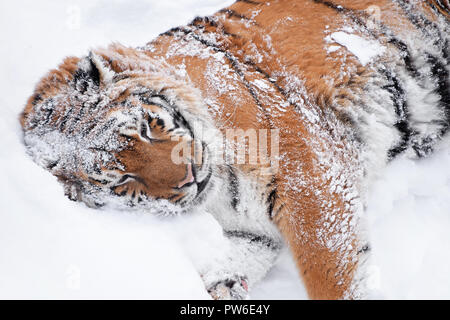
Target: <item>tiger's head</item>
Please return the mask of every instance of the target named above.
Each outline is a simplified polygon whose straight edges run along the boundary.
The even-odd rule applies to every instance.
[[[214,173],[209,146],[215,128],[198,91],[172,69],[162,62],[150,58],[145,52],[114,45],[106,49],[97,50],[82,58],[66,58],[60,66],[41,79],[20,118],[24,133],[24,140],[29,152],[37,163],[51,171],[64,185],[66,194],[70,199],[84,202],[90,206],[99,207],[110,202],[128,207],[151,207],[158,203],[168,209],[183,209],[202,202],[213,186]]]

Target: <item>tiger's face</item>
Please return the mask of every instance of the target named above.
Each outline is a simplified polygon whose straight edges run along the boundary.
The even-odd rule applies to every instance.
[[[161,65],[154,61],[145,61],[153,65],[151,70],[122,70],[112,61],[108,61],[100,54],[92,54],[81,60],[67,59],[60,67],[41,80],[20,119],[24,130],[24,139],[29,151],[36,161],[51,171],[64,184],[66,195],[73,200],[83,201],[90,206],[98,207],[110,202],[123,204],[128,207],[146,207],[161,201],[174,207],[184,209],[203,202],[212,188],[214,173],[208,141],[204,138],[203,131],[213,128],[212,122],[196,90],[169,72],[161,72]],[[135,57],[141,64],[145,57]]]
[[[108,186],[115,195],[126,198],[132,203],[138,203],[145,199],[159,200],[164,199],[182,207],[186,207],[203,199],[202,194],[210,183],[213,168],[210,162],[210,152],[206,143],[197,137],[192,126],[175,103],[171,103],[164,95],[148,92],[130,96],[125,103],[125,107],[111,112],[107,118],[115,123],[117,139],[124,141],[125,147],[118,151],[114,152],[114,158],[122,165],[122,170],[108,170],[104,168],[100,174],[91,174],[87,176],[94,184]]]

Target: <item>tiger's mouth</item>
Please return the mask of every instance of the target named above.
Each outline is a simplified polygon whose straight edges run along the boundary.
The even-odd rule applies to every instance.
[[[175,203],[183,207],[194,205],[201,203],[206,199],[207,190],[211,183],[211,179],[213,175],[213,170],[209,157],[210,159],[209,151],[205,144],[202,144],[203,149],[202,162],[201,164],[190,163],[186,166],[192,170],[192,177],[191,182],[183,185],[179,190],[184,193],[184,196],[180,199]]]

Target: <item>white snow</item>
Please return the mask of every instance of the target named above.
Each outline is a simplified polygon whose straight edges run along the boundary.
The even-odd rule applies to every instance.
[[[340,49],[341,47],[342,46],[332,45],[327,47],[327,52],[328,54],[336,51]]]
[[[396,160],[382,173],[382,177],[375,184],[368,207],[368,213],[374,264],[372,268],[373,273],[380,279],[378,285],[385,298],[410,299],[450,299],[450,293],[450,189],[450,142],[448,138],[441,144],[441,148],[432,157],[419,161],[413,161],[405,158]]]
[[[342,46],[346,47],[350,52],[358,58],[362,65],[365,65],[370,62],[376,57],[382,54],[386,49],[376,41],[372,40],[367,40],[357,35],[339,31],[340,32],[335,32],[330,35],[331,39]],[[333,48],[331,52],[336,50]]]
[[[90,47],[105,46],[113,40],[132,46],[142,45],[170,27],[186,23],[196,15],[208,14],[234,2],[229,0],[115,1],[98,0],[94,1],[20,1],[0,1],[0,25],[2,44],[0,48],[1,91],[0,144],[0,230],[0,298],[153,298],[157,299],[174,298],[204,299],[209,297],[195,268],[227,245],[218,224],[212,217],[200,212],[189,215],[163,219],[139,214],[93,210],[64,198],[62,187],[50,173],[40,168],[26,155],[17,118],[38,79],[67,55],[83,55]],[[372,190],[367,212],[373,255],[370,283],[380,298],[450,298],[450,167],[450,142],[446,142],[431,158],[419,161],[398,158],[383,172]],[[252,298],[267,299],[303,299],[307,296],[286,250],[265,280],[252,291]],[[332,39],[350,50],[364,65],[383,51],[357,36],[340,33]]]

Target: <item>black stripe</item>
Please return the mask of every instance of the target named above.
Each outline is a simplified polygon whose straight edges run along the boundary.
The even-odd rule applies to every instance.
[[[111,181],[105,179],[101,180],[96,179],[92,177],[89,177],[89,179],[100,184],[105,185],[109,184]]]
[[[405,91],[401,84],[399,79],[395,75],[394,73],[386,69],[381,69],[378,71],[382,74],[384,74],[388,82],[389,83],[381,88],[387,90],[391,94],[391,98],[394,105],[396,116],[397,114],[397,120],[394,125],[401,134],[401,139],[399,143],[388,151],[388,158],[392,159],[407,149],[413,133],[410,127],[409,123],[410,117],[407,104]]]
[[[151,130],[152,129],[148,128],[148,124],[145,122],[143,123],[146,125],[141,124],[141,129],[140,134],[142,137],[150,142],[152,142],[155,140],[151,138],[147,135],[147,129]]]
[[[211,27],[217,28],[219,27],[217,21],[216,23],[217,18],[214,18],[207,16],[203,17],[196,17],[192,22],[188,24],[188,26],[195,27],[199,29],[204,30],[205,29],[205,25],[209,25]],[[221,26],[220,31],[225,35],[234,37],[235,38],[240,38],[240,36],[236,34],[228,32],[223,24]],[[225,10],[227,9],[222,9]]]
[[[159,98],[165,102],[170,106],[172,105],[171,103],[165,95],[161,94],[153,94],[149,97],[152,98]],[[142,97],[141,95],[140,97]]]
[[[59,131],[63,132],[68,120],[69,116],[72,111],[70,109],[69,112],[65,115],[63,117],[60,123],[59,127]]]
[[[236,211],[238,210],[238,205],[240,201],[239,194],[239,182],[234,170],[230,165],[228,168],[229,181],[229,185],[228,188],[231,195],[231,204],[232,208]]]
[[[217,22],[212,18],[208,16],[201,17],[197,16],[198,17],[195,17],[189,25],[190,26],[196,26],[199,24],[204,23],[209,25],[213,27],[218,27]],[[224,8],[223,10],[225,10]]]
[[[296,103],[291,103],[285,90],[279,86],[274,77],[273,77],[267,72],[262,69],[258,66],[256,64],[254,61],[249,60],[244,62],[245,64],[254,68],[254,70],[264,76],[264,78],[272,84],[273,84],[276,89],[283,97],[286,101],[290,103],[290,105],[294,105],[295,107],[300,108]]]
[[[95,151],[100,152],[108,152],[108,151],[105,147],[101,146],[103,147],[91,147],[87,149]]]
[[[232,237],[248,239],[251,243],[256,242],[265,246],[273,250],[277,250],[281,248],[281,244],[273,239],[267,236],[260,234],[256,234],[251,232],[245,231],[224,231],[225,236],[230,237]]]
[[[46,110],[46,114],[45,119],[43,123],[43,124],[47,124],[51,119],[51,117],[54,111],[54,107],[50,107],[52,108],[47,108]]]
[[[371,250],[371,248],[369,244],[367,244],[363,246],[357,253],[358,255],[362,253],[370,252]]]
[[[273,189],[272,189],[268,196],[267,200],[268,206],[268,215],[271,220],[273,217],[273,211],[275,204],[275,203],[277,196],[277,189],[275,188]]]
[[[176,27],[169,29],[170,30],[164,32],[158,35],[161,36],[172,36],[175,34],[173,33],[179,32],[183,30],[181,27]]]
[[[249,4],[258,5],[263,4],[263,3],[250,0],[236,0],[236,2],[243,2]]]
[[[224,13],[228,15],[228,18],[232,18],[231,17],[245,20],[250,21],[252,20],[246,16],[236,12],[236,11],[229,9],[223,9],[218,12],[220,13]]]
[[[48,170],[51,170],[58,165],[59,161],[51,161],[53,162],[48,163],[46,167]]]
[[[82,130],[82,136],[87,136],[97,125],[96,123],[92,123],[91,125],[84,130]]]
[[[130,178],[142,184],[146,187],[148,187],[144,179],[143,179],[138,176],[128,174],[124,174],[121,179],[116,183],[118,184],[123,183],[125,181],[129,178]]]
[[[92,54],[89,54],[90,69],[89,69],[88,73],[89,79],[91,79],[93,81],[94,85],[98,86],[100,85],[101,75],[100,77],[100,72],[92,59]]]
[[[35,105],[43,100],[41,94],[37,93],[33,96],[32,102],[31,102],[34,107]]]
[[[330,1],[318,0],[312,0],[313,2],[324,5],[335,10],[339,12],[350,12],[350,10],[340,5],[337,5]]]
[[[450,124],[450,88],[447,82],[450,80],[449,73],[445,65],[436,57],[428,53],[427,52],[426,57],[427,62],[431,64],[431,71],[433,76],[437,82],[437,87],[436,92],[441,96],[440,102],[440,106],[444,111],[446,123],[444,127],[441,132],[441,135],[446,133],[448,131]]]
[[[193,27],[195,27],[199,29],[204,29],[206,25],[217,28],[218,26],[217,21],[216,23],[217,18],[210,17],[208,16],[200,17],[198,16],[193,19],[188,25],[188,26]],[[175,27],[159,35],[172,36],[178,32],[184,32],[185,34],[186,29],[182,27]],[[239,38],[240,37],[236,34],[228,32],[224,26],[222,26],[221,31],[223,34],[237,38]],[[202,23],[205,24],[205,25],[202,25]]]

